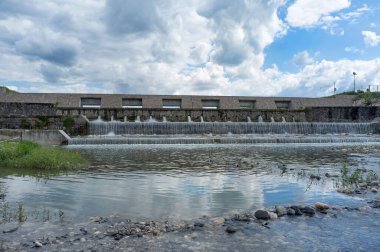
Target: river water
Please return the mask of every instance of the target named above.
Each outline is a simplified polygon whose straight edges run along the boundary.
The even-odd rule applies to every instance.
[[[380,154],[362,154],[349,151],[343,145],[312,145],[279,144],[255,146],[241,145],[114,145],[72,146],[68,148],[78,151],[90,160],[90,164],[77,171],[64,174],[43,174],[38,177],[20,172],[0,171],[0,185],[5,192],[3,211],[3,221],[16,221],[18,216],[10,214],[21,205],[26,213],[28,222],[50,221],[55,222],[64,220],[68,222],[86,221],[91,216],[108,215],[116,213],[124,218],[155,218],[176,217],[182,219],[193,219],[203,215],[212,216],[219,216],[236,211],[252,210],[280,205],[297,204],[312,204],[319,201],[334,205],[359,206],[367,202],[360,196],[348,196],[335,192],[340,183],[338,178],[326,178],[325,173],[340,173],[342,167],[345,163],[350,169],[363,168],[374,170],[379,175]],[[320,180],[310,179],[310,175],[321,176]]]

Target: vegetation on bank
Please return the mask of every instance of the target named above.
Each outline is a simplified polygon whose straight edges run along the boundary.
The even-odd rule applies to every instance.
[[[354,96],[354,100],[357,101],[362,101],[364,105],[369,106],[376,102],[379,102],[380,100],[380,92],[366,92],[359,90],[355,92],[353,91],[349,91],[336,94],[336,96],[343,95],[350,95]],[[326,98],[332,98],[335,96],[329,96]]]
[[[17,92],[5,86],[0,86],[0,93],[17,93]]]
[[[5,141],[0,143],[0,169],[14,168],[25,169],[30,169],[42,171],[66,171],[75,169],[82,164],[88,162],[81,155],[75,152],[63,149],[59,147],[48,147],[27,141],[23,141],[13,142]]]

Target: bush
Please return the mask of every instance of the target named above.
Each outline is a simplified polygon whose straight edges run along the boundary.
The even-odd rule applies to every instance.
[[[70,116],[66,116],[63,121],[63,126],[68,129],[71,129],[75,124],[75,120]]]
[[[48,124],[48,122],[49,120],[47,116],[38,116],[38,118],[37,116],[38,120],[35,124],[35,126],[38,130],[39,129],[46,127]]]
[[[31,128],[31,124],[29,120],[26,118],[22,118],[20,122],[20,127],[23,129],[29,129]]]

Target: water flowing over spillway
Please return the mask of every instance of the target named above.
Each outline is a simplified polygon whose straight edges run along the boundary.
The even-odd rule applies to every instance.
[[[115,135],[190,135],[199,134],[310,134],[372,134],[375,130],[375,124],[367,123],[309,123],[305,122],[295,123],[264,123],[210,122],[171,122],[167,123],[157,122],[140,123],[106,122],[95,122],[90,124],[89,129],[90,135],[106,135],[112,132]]]
[[[271,144],[282,143],[380,143],[380,137],[376,133],[377,124],[373,123],[325,123],[315,122],[311,123],[305,122],[276,122],[278,123],[259,122],[158,122],[151,120],[147,122],[126,122],[112,121],[108,122],[97,120],[89,123],[89,136],[76,138],[69,140],[70,145],[128,144],[260,144],[271,143]]]

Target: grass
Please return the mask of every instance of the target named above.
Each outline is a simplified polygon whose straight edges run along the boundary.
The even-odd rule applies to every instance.
[[[59,147],[48,147],[27,141],[20,141],[18,142],[0,142],[0,169],[24,169],[43,171],[62,171],[75,170],[79,166],[87,162],[81,155],[75,152],[63,149]]]
[[[1,92],[6,93],[17,93],[17,92],[13,90],[8,88],[9,87],[4,86],[0,86],[0,93],[3,93]]]

